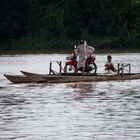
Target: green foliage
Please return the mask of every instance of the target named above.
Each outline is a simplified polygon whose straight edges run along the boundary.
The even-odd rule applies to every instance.
[[[12,38],[18,38],[25,35],[26,33],[26,28],[28,19],[29,7],[30,7],[28,2],[26,1],[28,0],[1,0],[0,3],[0,41],[6,40]]]
[[[117,48],[123,48],[129,47],[131,48],[140,46],[140,39],[139,41],[140,33],[140,0],[76,0],[15,0],[0,0],[0,39],[1,45],[5,45],[1,43],[6,41],[5,49],[17,49],[21,50],[24,49],[28,50],[35,49],[66,49],[72,46],[71,41],[73,44],[81,39],[86,39],[92,44],[96,44],[96,48],[102,48],[107,47],[112,49]],[[4,49],[2,46],[1,49]]]

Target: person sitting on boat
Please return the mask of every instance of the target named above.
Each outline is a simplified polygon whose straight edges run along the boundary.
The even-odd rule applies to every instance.
[[[64,70],[66,73],[66,66],[69,65],[74,67],[75,71],[77,70],[77,49],[75,48],[72,53],[70,57],[67,57],[67,60],[69,61],[66,61]]]
[[[105,65],[105,71],[109,71],[116,72],[116,69],[114,65],[112,60],[112,56],[110,55],[107,56],[107,61]]]
[[[81,69],[83,73],[85,71],[85,67],[87,56],[86,45],[84,40],[82,40],[81,39],[80,44],[77,48],[77,53],[79,60],[78,58],[77,71],[80,69]]]

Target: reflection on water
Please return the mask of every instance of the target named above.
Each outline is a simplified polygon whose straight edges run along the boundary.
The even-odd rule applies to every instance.
[[[121,139],[130,140],[140,140],[140,87],[140,80],[128,81],[118,81],[100,82],[78,83],[56,84],[45,84],[47,83],[37,84],[33,83],[29,84],[12,84],[9,82],[1,75],[0,88],[0,140],[51,140],[58,139],[62,140],[66,139],[71,140],[91,140],[95,139],[104,140],[123,140]],[[17,60],[16,64],[13,64],[13,66],[8,66],[10,72],[18,72],[22,65],[19,66],[20,60],[23,64],[24,69],[32,68],[28,65],[36,58],[30,56],[30,60],[28,60],[29,56],[16,56]],[[36,61],[37,64],[33,63],[33,67],[32,71],[39,71],[37,65],[41,65],[40,62],[44,60],[45,57],[46,61],[48,57],[44,55],[37,55],[38,62]],[[2,74],[6,67],[3,62],[3,67],[1,67],[0,72]],[[124,59],[128,58],[130,54],[126,54]],[[40,73],[44,72],[47,70],[41,69]],[[58,55],[57,58],[62,57],[62,60],[64,56]],[[104,55],[100,55],[100,58],[106,57]],[[133,63],[133,59],[137,56],[130,58]],[[138,61],[137,64],[139,69],[140,67]],[[10,58],[5,58],[7,62]],[[11,64],[12,62],[11,57],[10,62]],[[101,63],[104,61],[101,59]]]
[[[95,85],[94,85],[91,83],[73,83],[75,84],[67,85],[74,89],[74,91],[72,92],[76,93],[77,98],[76,96],[75,99],[76,100],[82,100],[84,98],[91,98],[89,97],[93,95],[92,94],[94,91]]]

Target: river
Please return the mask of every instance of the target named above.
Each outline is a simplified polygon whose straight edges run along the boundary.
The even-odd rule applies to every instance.
[[[119,81],[99,82],[86,82],[72,83],[50,84],[44,83],[38,84],[34,83],[26,84],[11,84],[3,75],[4,73],[9,74],[20,74],[20,70],[41,73],[48,73],[49,69],[49,62],[52,61],[60,60],[64,62],[67,54],[33,54],[29,55],[1,55],[0,58],[0,140],[66,140],[64,139],[71,140],[140,140],[140,80]],[[131,63],[132,72],[140,72],[140,53],[124,53],[116,54],[112,54],[114,63]],[[96,54],[96,62],[98,66],[98,72],[104,72],[104,66],[107,54]],[[57,70],[56,64],[53,69]]]

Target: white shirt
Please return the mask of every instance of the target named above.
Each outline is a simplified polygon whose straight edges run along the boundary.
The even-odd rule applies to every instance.
[[[87,59],[87,53],[85,44],[82,44],[78,46],[77,49],[77,54],[80,56],[78,57],[82,56],[80,57],[86,57]]]

